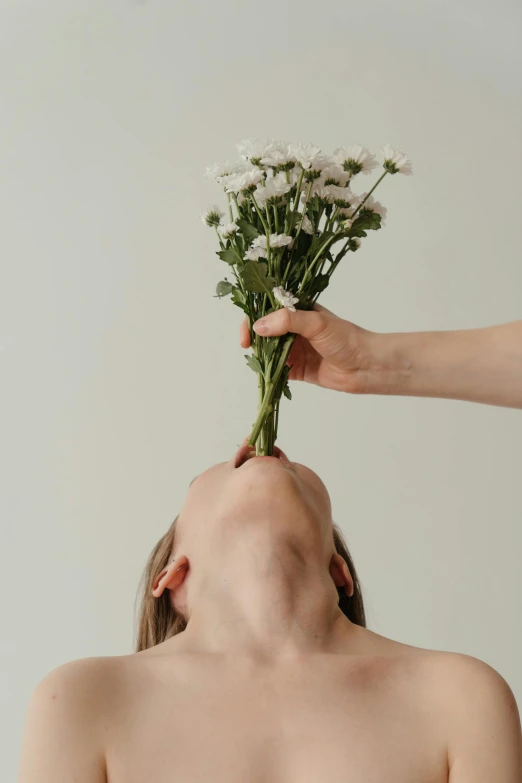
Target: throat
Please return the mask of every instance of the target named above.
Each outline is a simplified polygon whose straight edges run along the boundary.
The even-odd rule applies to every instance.
[[[244,652],[251,655],[281,657],[310,652],[331,651],[346,641],[346,636],[353,625],[338,607],[338,590],[323,563],[307,564],[296,558],[292,561],[275,555],[269,558],[249,557],[222,566],[207,575],[200,585],[195,585],[193,594],[188,590],[191,607],[187,627],[183,633],[185,640],[203,651],[228,652]]]

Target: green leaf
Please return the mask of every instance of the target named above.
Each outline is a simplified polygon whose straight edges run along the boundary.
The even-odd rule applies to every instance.
[[[361,214],[355,219],[348,233],[353,236],[362,236],[358,233],[354,233],[354,229],[358,232],[362,230],[378,230],[381,226],[382,217],[378,213],[366,211],[363,206],[361,210]]]
[[[246,298],[242,291],[238,288],[234,288],[232,294],[232,300],[235,304],[246,305]]]
[[[249,311],[244,294],[238,288],[234,288],[232,292],[232,297],[231,297],[233,304],[240,308],[249,317]]]
[[[313,240],[313,236],[301,231],[297,240],[296,245],[294,249],[294,258],[297,259],[302,258],[307,255],[310,247]]]
[[[247,261],[241,271],[241,277],[246,290],[255,293],[267,293],[271,295],[272,289],[275,285],[275,279],[267,274],[267,263],[258,261]]]
[[[238,233],[236,233],[234,237],[234,241],[237,246],[238,251],[241,256],[241,258],[244,253],[245,247],[245,242],[242,236]]]
[[[284,396],[288,398],[290,401],[292,398],[292,396],[288,382],[286,382],[284,386],[283,391]]]
[[[238,219],[236,222],[240,229],[241,233],[245,239],[248,244],[260,234],[257,228],[246,220],[242,219]]]
[[[367,233],[364,229],[360,228],[353,228],[353,227],[345,234],[348,238],[351,237],[357,237],[361,238],[363,237],[367,237]]]
[[[263,371],[260,363],[258,359],[253,355],[246,354],[245,356],[248,366],[253,370],[258,373],[263,374]]]
[[[270,337],[268,338],[261,338],[265,356],[266,360],[270,360],[277,346],[278,342],[277,338]]]
[[[222,260],[231,265],[234,265],[243,260],[239,256],[233,248],[229,248],[224,250],[216,252],[217,254]]]
[[[216,288],[216,292],[217,296],[221,298],[228,295],[234,290],[234,286],[230,282],[223,280],[218,283]]]
[[[334,237],[336,232],[328,231],[323,231],[318,237],[314,237],[312,245],[311,252],[314,256],[315,255],[324,248],[328,246],[329,241]]]
[[[311,293],[315,294],[320,293],[325,290],[329,283],[330,279],[329,274],[318,274],[313,280],[311,286]]]

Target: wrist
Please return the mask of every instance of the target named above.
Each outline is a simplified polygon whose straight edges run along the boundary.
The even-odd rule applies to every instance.
[[[364,392],[370,394],[393,395],[408,394],[408,390],[412,382],[413,370],[413,363],[408,345],[410,334],[388,334],[366,331],[361,338],[362,351],[361,370],[364,380]]]

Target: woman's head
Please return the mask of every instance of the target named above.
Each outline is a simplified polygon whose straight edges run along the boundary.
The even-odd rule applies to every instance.
[[[251,448],[244,446],[228,461],[212,466],[194,479],[190,486],[180,513],[150,554],[143,578],[137,645],[138,651],[158,644],[186,629],[190,612],[183,602],[176,601],[174,591],[165,588],[184,578],[173,571],[178,566],[177,557],[181,556],[202,573],[211,568],[219,558],[234,557],[234,548],[247,537],[253,550],[262,537],[269,537],[277,551],[278,536],[282,537],[306,557],[307,553],[324,561],[338,590],[340,608],[352,622],[365,627],[363,600],[356,572],[341,531],[332,521],[329,495],[321,479],[306,466],[288,460],[282,451],[277,450],[277,458],[250,458]]]

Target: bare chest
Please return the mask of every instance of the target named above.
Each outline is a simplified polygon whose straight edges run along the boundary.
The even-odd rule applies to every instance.
[[[441,728],[434,725],[423,705],[395,686],[388,676],[377,688],[372,676],[338,672],[337,676],[311,671],[305,677],[298,675],[282,679],[260,678],[246,679],[227,676],[203,677],[177,684],[176,688],[151,689],[146,700],[140,695],[135,710],[127,713],[116,736],[109,757],[109,783],[239,783],[384,783],[447,783],[446,757]]]

